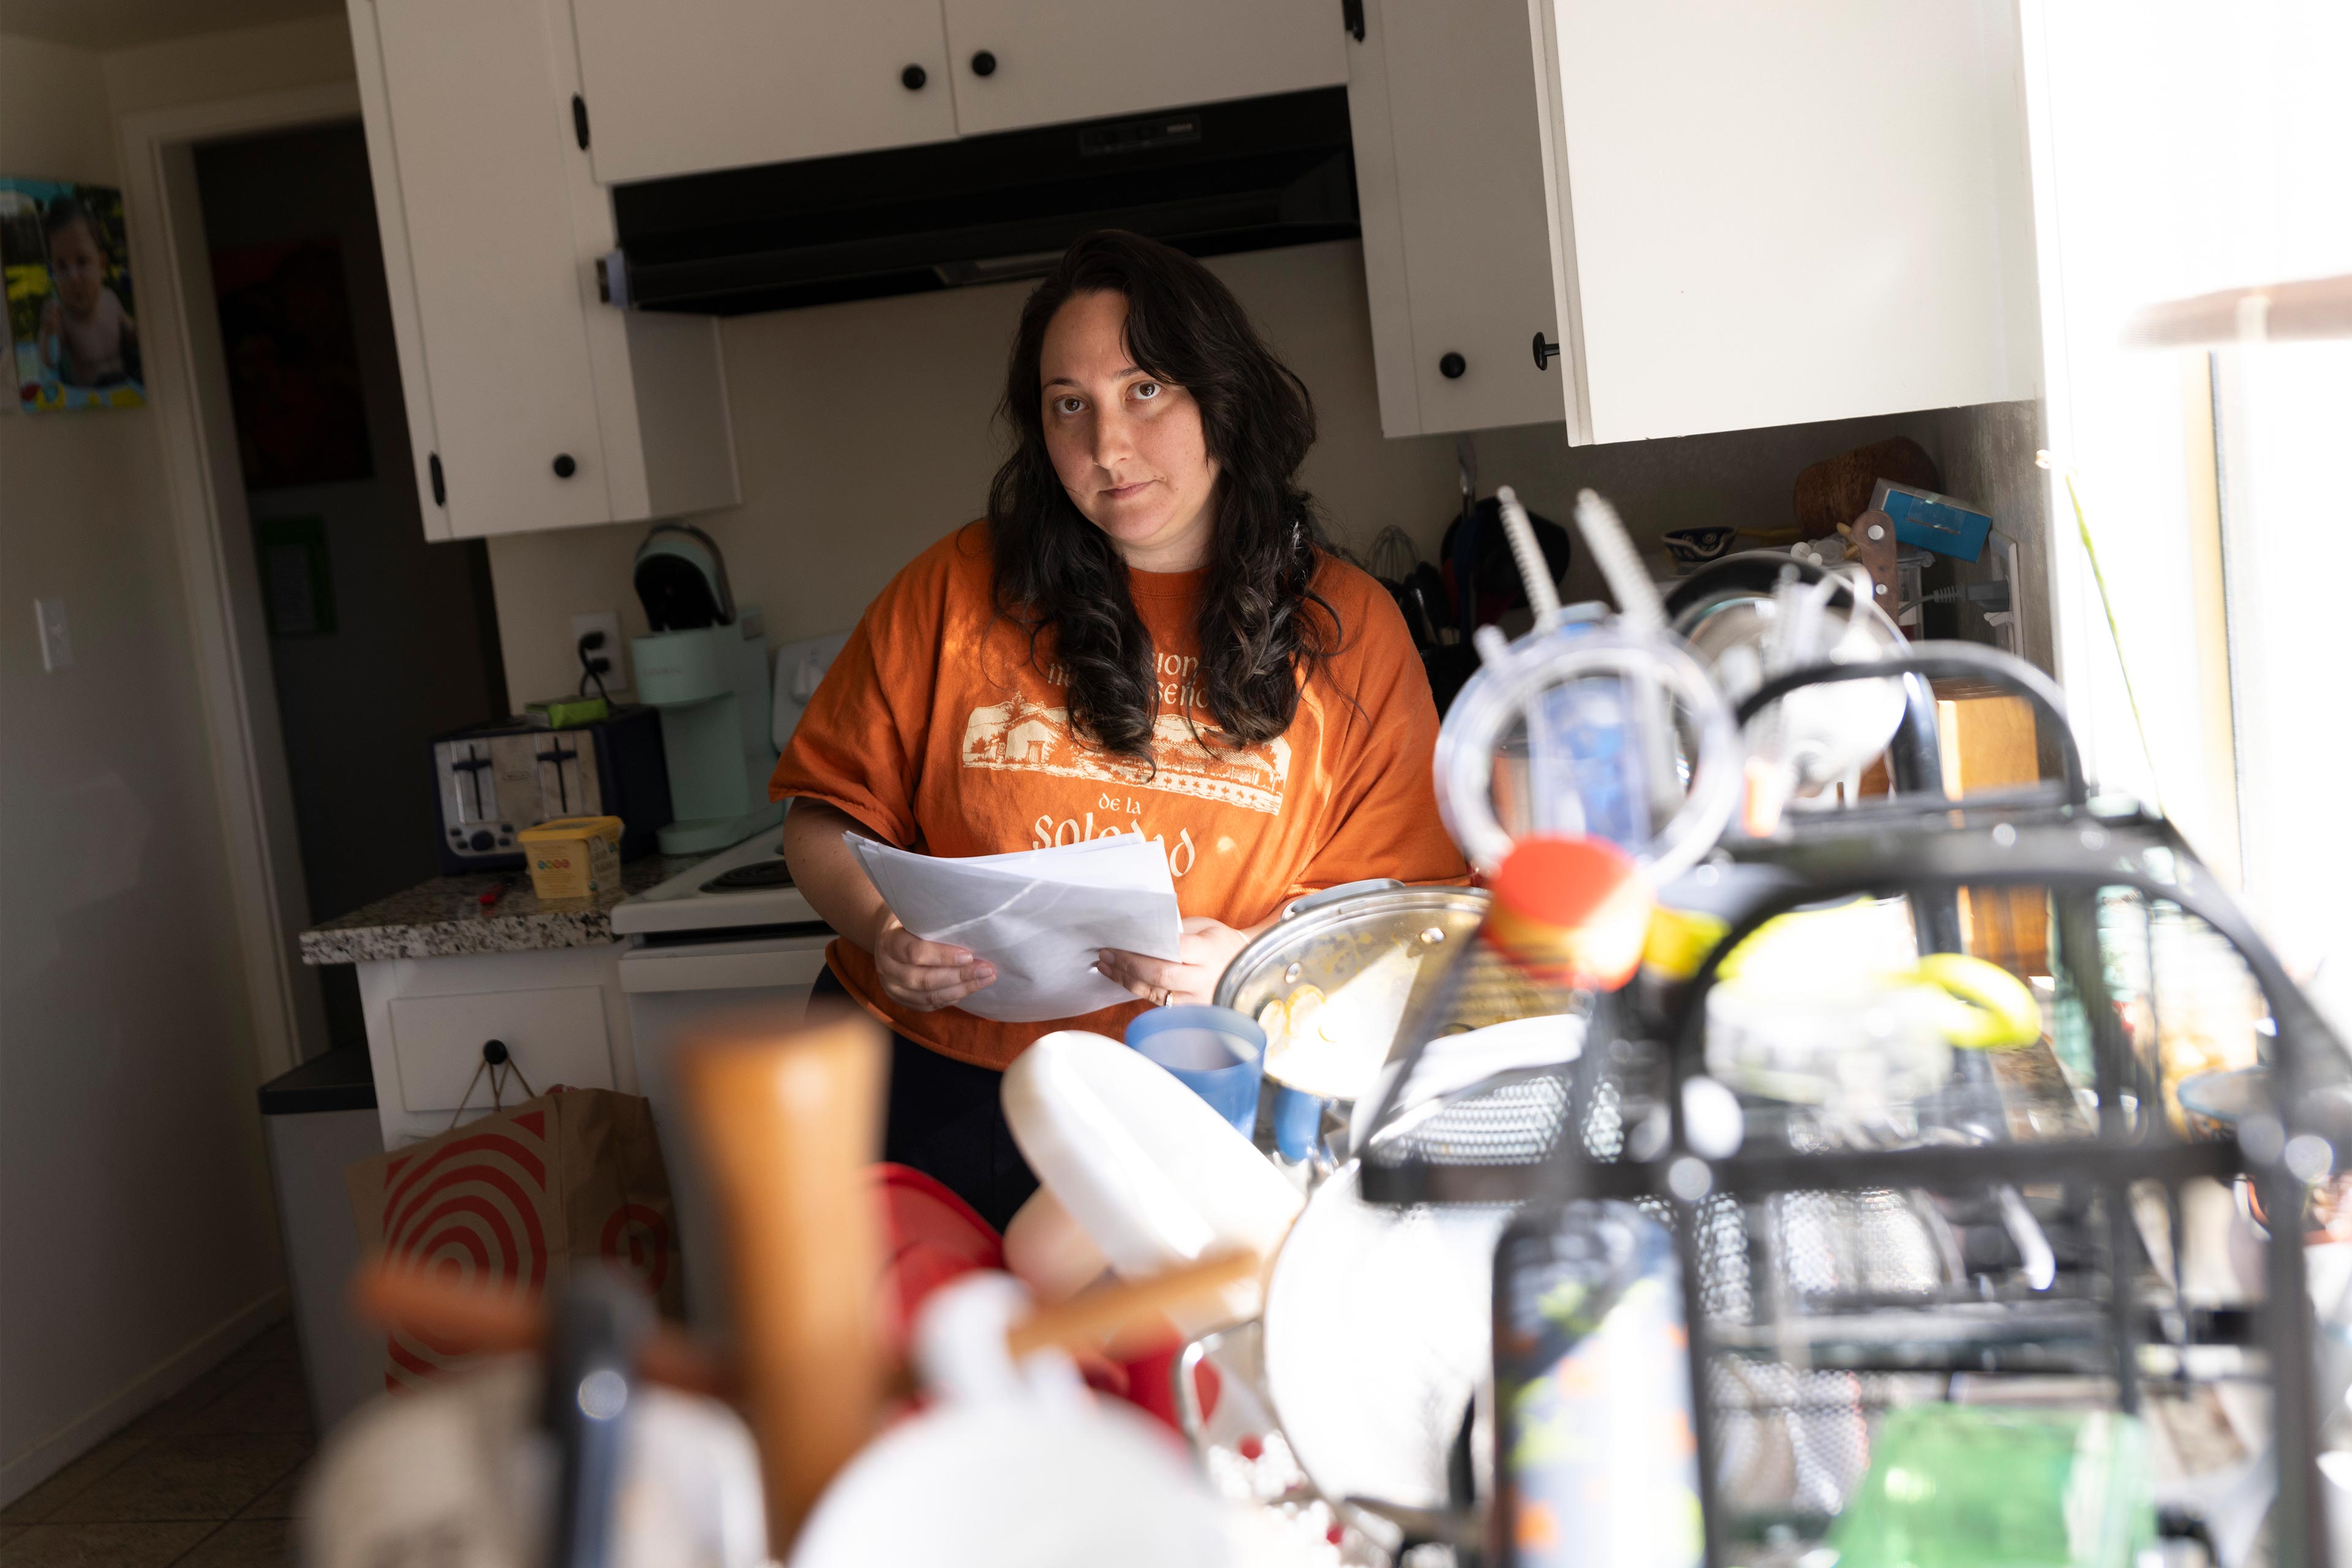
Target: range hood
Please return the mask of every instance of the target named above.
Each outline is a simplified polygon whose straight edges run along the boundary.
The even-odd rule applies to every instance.
[[[1360,227],[1345,89],[1331,88],[1105,121],[619,185],[613,193],[620,248],[605,259],[602,281],[608,302],[638,309],[727,315],[1042,276],[1072,239],[1096,227],[1130,228],[1201,257],[1358,236]]]

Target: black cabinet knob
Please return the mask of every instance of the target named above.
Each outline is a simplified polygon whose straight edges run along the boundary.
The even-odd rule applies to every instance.
[[[921,89],[927,83],[928,74],[921,65],[908,64],[902,71],[899,79],[904,88],[910,91]]]
[[[997,68],[996,57],[990,51],[982,49],[974,53],[971,59],[971,68],[974,74],[984,78],[992,75]]]
[[[1442,375],[1450,380],[1461,378],[1466,373],[1466,359],[1457,352],[1448,352],[1441,357],[1438,367]]]
[[[569,453],[557,455],[551,463],[552,470],[557,477],[562,479],[570,479],[577,470],[577,462]]]
[[[1538,331],[1533,341],[1533,356],[1536,366],[1539,371],[1547,369],[1551,359],[1558,356],[1561,352],[1560,344],[1548,340],[1542,331]]]
[[[509,1058],[509,1049],[502,1040],[491,1039],[485,1042],[482,1053],[485,1063],[494,1067],[505,1064]]]

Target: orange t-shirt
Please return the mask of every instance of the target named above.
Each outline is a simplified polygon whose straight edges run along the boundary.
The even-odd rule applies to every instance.
[[[1394,602],[1368,574],[1326,556],[1314,584],[1340,617],[1339,648],[1306,685],[1288,731],[1258,746],[1206,750],[1192,737],[1186,709],[1208,735],[1212,718],[1192,700],[1198,646],[1194,620],[1206,574],[1129,573],[1130,597],[1151,636],[1161,682],[1152,770],[1073,733],[1047,635],[1032,660],[1028,633],[995,613],[988,525],[978,521],[951,533],[905,567],[866,610],[800,720],[771,784],[772,797],[808,797],[837,806],[890,845],[939,857],[970,857],[1051,847],[1117,833],[1139,833],[1165,846],[1181,912],[1250,928],[1303,892],[1373,876],[1436,883],[1467,875],[1435,812],[1431,762],[1438,719],[1423,670]],[[1001,1069],[1040,1035],[1067,1026],[1119,1036],[1140,1001],[1067,1020],[1018,1025],[982,1019],[961,1008],[913,1013],[885,996],[870,953],[837,938],[827,957],[848,990],[897,1031],[949,1057]]]

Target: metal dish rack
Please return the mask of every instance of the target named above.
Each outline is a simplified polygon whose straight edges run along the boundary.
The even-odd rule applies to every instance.
[[[1953,801],[1923,792],[1790,820],[1772,838],[1728,840],[1712,868],[1734,913],[1695,974],[1595,998],[1583,1056],[1570,1068],[1504,1075],[1438,1105],[1383,1115],[1360,1156],[1364,1198],[1394,1205],[1630,1199],[1669,1224],[1678,1240],[1708,1567],[1795,1560],[1862,1473],[1875,1415],[1895,1399],[1957,1397],[2022,1378],[2073,1379],[2126,1414],[2209,1381],[2217,1349],[2233,1379],[2265,1370],[2277,1479],[2272,1540],[2280,1568],[2320,1568],[2328,1553],[2314,1321],[2294,1226],[2263,1249],[2263,1301],[2245,1310],[2200,1308],[2180,1293],[2182,1185],[2204,1178],[2250,1184],[2264,1215],[2301,1216],[2307,1193],[2284,1152],[2306,1133],[2352,1150],[2352,1058],[2248,921],[2167,822],[2129,802],[2093,800],[2051,683],[2006,656],[1927,648],[1909,660],[1801,670],[1769,683],[1739,708],[1740,722],[1798,687],[1894,674],[1984,679],[2032,702],[2061,775],[2033,789]],[[2053,984],[2049,1034],[1996,1078],[1984,1053],[1965,1051],[1946,1106],[1923,1113],[1922,1135],[1890,1147],[1844,1147],[1775,1108],[1744,1100],[1745,1139],[1713,1159],[1694,1149],[1684,1087],[1705,1072],[1706,1000],[1725,956],[1774,916],[1856,895],[1908,898],[1924,952],[1947,948],[1956,900],[2004,888],[2045,890]],[[2259,991],[2273,1106],[2217,1136],[2175,1126],[2150,952],[2147,997],[2116,994],[2116,913],[2137,908],[2142,941],[2158,918],[2218,933]],[[1918,1248],[1999,1231],[2008,1200],[2030,1192],[2049,1257],[2046,1289],[1997,1289],[1990,1268],[1968,1298],[1915,1277]],[[1974,1137],[1928,1136],[1927,1121],[1974,1127]],[[2168,1288],[2151,1260],[2151,1241],[2176,1267]],[[2074,1074],[2058,1071],[2053,1044],[2073,1047]],[[1399,1077],[1408,1083],[1422,1050],[1415,1043]]]

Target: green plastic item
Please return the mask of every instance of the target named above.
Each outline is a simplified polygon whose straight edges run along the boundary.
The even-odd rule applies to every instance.
[[[2132,1568],[2139,1552],[2155,1545],[2148,1439],[2139,1421],[2119,1414],[1936,1404],[1894,1408],[1880,1424],[1868,1472],[1828,1533],[1836,1568]]]
[[[561,698],[529,703],[525,715],[535,727],[561,730],[603,722],[611,716],[610,703],[604,696],[593,697]]]

